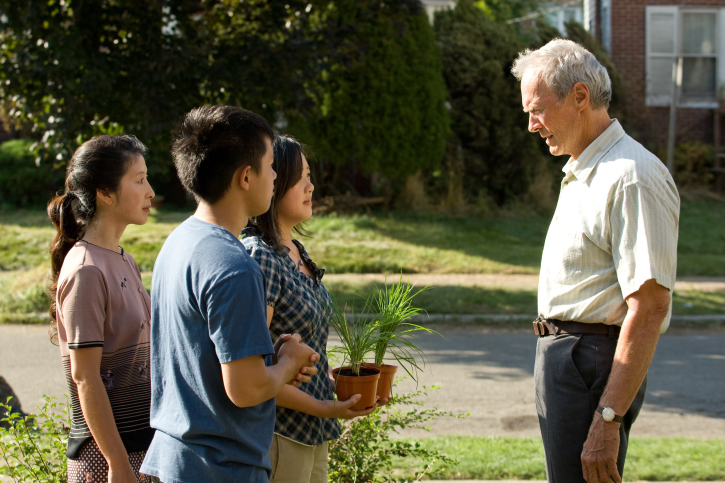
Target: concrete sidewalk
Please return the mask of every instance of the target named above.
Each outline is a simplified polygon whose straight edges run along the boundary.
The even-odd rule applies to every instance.
[[[533,274],[403,274],[403,280],[407,280],[419,286],[429,285],[434,286],[473,286],[537,291],[539,275]],[[725,277],[683,277],[676,280],[675,291],[684,291],[719,292],[725,291]],[[325,274],[324,278],[325,282],[344,282],[349,283],[372,282],[380,284],[386,282],[386,274],[360,274],[348,273],[346,274]],[[398,280],[400,274],[387,274],[387,283]]]

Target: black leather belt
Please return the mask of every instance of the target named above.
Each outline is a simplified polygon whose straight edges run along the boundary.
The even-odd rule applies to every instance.
[[[540,318],[533,322],[534,332],[540,337],[551,335],[557,335],[562,333],[567,334],[594,334],[607,335],[611,338],[617,339],[622,327],[615,325],[609,325],[601,323],[584,323],[572,321],[564,321],[553,319],[546,319]]]

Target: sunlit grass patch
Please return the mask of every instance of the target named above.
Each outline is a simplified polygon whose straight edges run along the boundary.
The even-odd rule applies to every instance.
[[[673,315],[698,315],[725,314],[725,291],[710,292],[692,291],[684,291],[676,290],[673,294]]]
[[[27,314],[47,311],[50,303],[48,292],[50,269],[43,264],[38,266],[31,270],[26,271],[0,272],[0,314]]]
[[[458,460],[458,464],[443,472],[441,478],[494,480],[499,479],[546,479],[543,448],[541,438],[456,436],[437,436],[418,440],[425,448],[436,449]],[[629,446],[624,475],[626,481],[709,481],[725,479],[725,439],[712,439],[702,440],[683,438],[632,438]],[[399,459],[394,462],[396,476],[410,476],[423,463],[410,459]]]

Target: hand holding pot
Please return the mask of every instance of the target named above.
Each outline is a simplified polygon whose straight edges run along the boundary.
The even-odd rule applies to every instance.
[[[373,412],[377,408],[377,404],[370,408],[361,410],[355,410],[349,409],[360,400],[361,396],[360,394],[356,394],[345,401],[340,401],[332,400],[320,401],[323,407],[323,413],[320,417],[330,418],[347,419],[347,420],[362,416],[366,416]]]
[[[312,376],[316,374],[315,362],[319,360],[319,354],[302,342],[299,334],[293,334],[284,340],[282,335],[275,345],[280,344],[277,350],[278,359],[278,363],[288,365],[293,368],[296,368],[296,373],[289,383],[297,387],[303,382],[309,382]]]

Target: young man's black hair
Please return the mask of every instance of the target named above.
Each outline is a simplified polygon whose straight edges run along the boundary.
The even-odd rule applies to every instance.
[[[222,198],[229,188],[233,174],[240,167],[248,165],[257,173],[260,167],[260,161],[266,150],[265,137],[274,142],[275,134],[265,119],[250,111],[232,106],[207,106],[194,109],[187,114],[180,126],[177,137],[172,147],[172,151],[178,175],[184,187],[200,200],[213,204]]]

